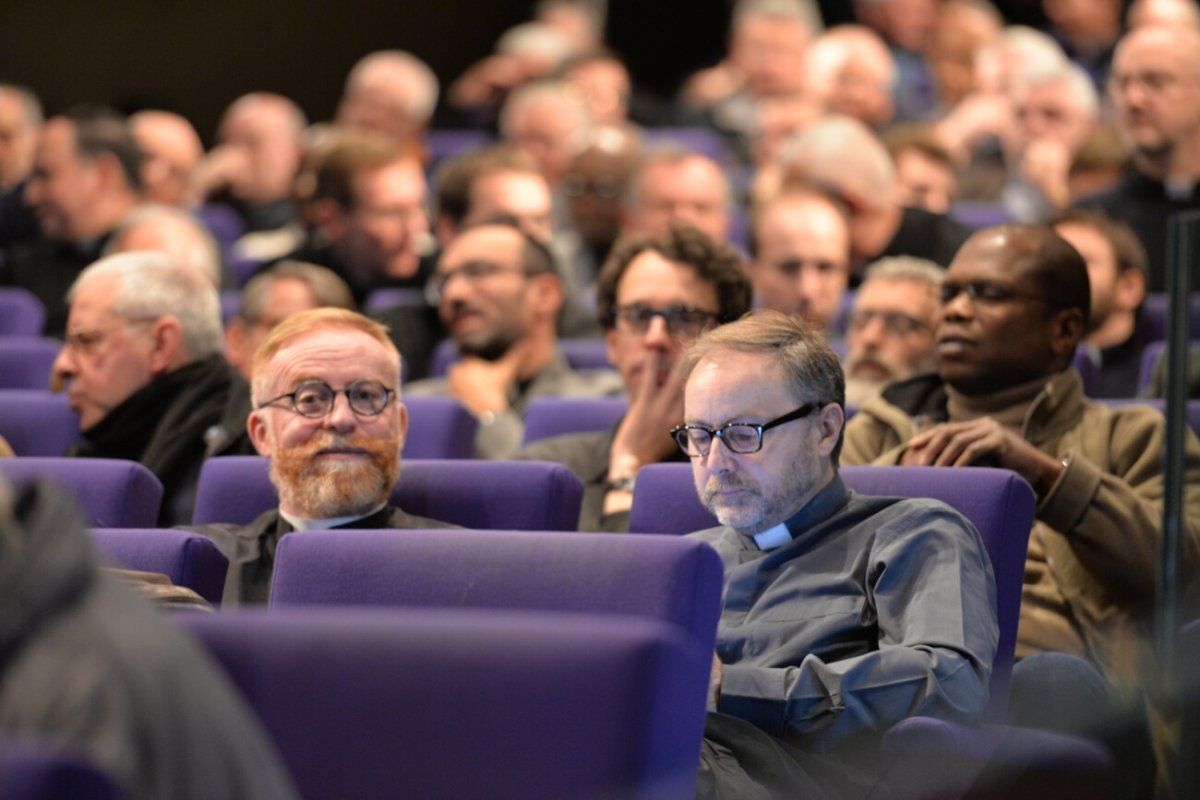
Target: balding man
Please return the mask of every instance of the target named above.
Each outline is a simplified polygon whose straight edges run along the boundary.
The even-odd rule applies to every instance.
[[[809,91],[821,99],[831,112],[854,118],[873,128],[880,128],[892,120],[895,110],[892,98],[892,90],[896,80],[895,67],[889,50],[880,36],[867,27],[859,25],[840,25],[830,29],[817,38],[807,53]]]
[[[419,141],[427,127],[437,104],[439,85],[435,74],[422,60],[410,53],[398,50],[372,52],[358,61],[349,72],[335,118],[338,125],[372,131],[388,136],[399,144]]]
[[[190,122],[178,114],[157,110],[149,110],[136,113],[130,117],[131,130],[143,153],[142,172],[145,199],[161,204],[191,208],[197,204],[195,173],[204,155],[204,149],[198,134]]]
[[[753,226],[752,249],[753,257],[749,272],[759,306],[798,315],[814,328],[828,334],[838,315],[848,285],[850,269],[850,246],[847,212],[837,200],[816,190],[794,190],[770,200],[759,209]]]
[[[192,214],[175,207],[151,203],[142,205],[127,214],[111,237],[104,251],[104,255],[137,251],[155,251],[167,254],[174,264],[188,269],[216,288],[222,285],[222,265],[218,246],[208,230]]]
[[[261,92],[244,95],[233,102],[223,114],[218,132],[218,145],[204,161],[198,179],[202,195],[214,200],[228,202],[240,216],[248,233],[234,244],[235,258],[264,261],[280,257],[296,247],[301,236],[293,194],[293,185],[303,154],[306,117],[297,105],[282,95]]]
[[[507,97],[500,113],[499,126],[501,137],[522,151],[534,161],[552,188],[557,188],[569,169],[570,162],[585,146],[594,123],[591,109],[583,99],[564,82],[551,80],[527,84],[516,89]]]
[[[728,181],[719,165],[707,156],[695,151],[665,149],[651,152],[644,157],[631,179],[626,197],[623,228],[626,233],[657,237],[666,235],[672,223],[683,223],[695,227],[718,243],[728,241],[731,227],[731,195]]]
[[[24,200],[37,215],[40,238],[11,249],[0,267],[0,285],[24,287],[35,294],[47,308],[46,334],[62,335],[67,317],[63,299],[71,283],[84,267],[96,259],[115,227],[137,203],[141,189],[140,172],[141,155],[124,119],[107,109],[81,107],[50,119],[43,128],[35,156],[34,170],[25,188]]]
[[[1148,291],[1164,291],[1168,267],[1166,260],[1167,220],[1174,213],[1200,208],[1200,193],[1195,186],[1200,179],[1200,62],[1195,58],[1200,49],[1200,30],[1186,26],[1166,27],[1149,26],[1133,30],[1120,41],[1115,54],[1109,89],[1121,129],[1133,150],[1133,168],[1116,187],[1084,203],[1130,225],[1146,249],[1148,258],[1147,283]]]
[[[864,264],[883,256],[910,255],[947,266],[968,232],[950,217],[900,205],[895,166],[880,139],[860,122],[845,117],[831,116],[816,123],[789,144],[780,157],[784,187],[809,184],[823,189],[841,200],[849,209],[853,276],[860,277]]]

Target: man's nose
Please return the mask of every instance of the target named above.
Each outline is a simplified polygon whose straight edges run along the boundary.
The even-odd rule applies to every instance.
[[[349,400],[342,391],[334,395],[331,408],[323,419],[323,425],[327,428],[341,432],[347,432],[354,429],[358,423],[358,417],[350,406]]]
[[[656,315],[649,320],[646,331],[643,335],[643,343],[649,348],[666,350],[672,346],[673,340],[668,323],[662,316]]]

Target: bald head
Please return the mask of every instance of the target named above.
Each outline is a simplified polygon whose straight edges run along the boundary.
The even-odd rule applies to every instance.
[[[146,199],[154,202],[178,206],[192,205],[193,175],[205,152],[198,133],[189,121],[180,115],[164,111],[151,110],[136,113],[129,118],[130,128],[143,154],[142,175]]]
[[[409,52],[397,50],[375,52],[363,57],[349,73],[337,113],[337,124],[379,132],[398,141],[410,140],[418,136],[426,127],[437,103],[439,88],[437,78],[427,64]]]
[[[283,95],[267,93],[253,93],[242,96],[227,109],[220,124],[219,138],[237,165],[231,172],[230,190],[236,198],[254,206],[264,205],[290,195],[293,181],[298,170],[303,152],[306,118],[298,106]]]

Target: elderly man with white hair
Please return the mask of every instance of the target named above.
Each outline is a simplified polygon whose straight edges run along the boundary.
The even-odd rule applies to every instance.
[[[439,83],[431,68],[413,54],[397,49],[370,53],[358,61],[349,73],[337,111],[336,121],[339,125],[375,131],[402,143],[418,140],[427,128],[438,101]]]
[[[222,334],[217,290],[209,281],[161,253],[133,252],[106,257],[83,270],[66,294],[70,305],[65,342],[53,366],[55,377],[67,384],[71,408],[78,413],[83,439],[71,449],[71,456],[136,459],[157,475],[165,489],[159,525],[170,525],[190,521],[196,483],[205,448],[204,432],[219,420],[231,385],[231,371],[222,355]]]

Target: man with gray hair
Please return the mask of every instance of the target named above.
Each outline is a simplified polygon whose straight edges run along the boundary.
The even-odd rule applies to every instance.
[[[137,251],[152,251],[166,253],[173,263],[193,271],[215,287],[221,287],[223,267],[217,243],[204,225],[186,211],[172,206],[156,204],[143,204],[124,217],[106,245],[103,255]],[[233,282],[231,277],[224,283]]]
[[[988,697],[987,683],[998,639],[994,581],[988,557],[976,529],[956,511],[935,500],[868,497],[850,491],[837,472],[844,420],[843,376],[838,360],[820,334],[781,312],[760,311],[706,333],[683,355],[685,422],[671,432],[691,463],[697,493],[722,526],[691,534],[715,547],[724,564],[724,583],[697,797],[866,797],[886,765],[877,748],[877,737],[901,719],[916,714],[968,721],[982,712]]]
[[[514,90],[506,99],[500,113],[499,126],[501,137],[525,153],[536,163],[552,189],[556,189],[569,171],[572,159],[586,146],[594,121],[590,107],[567,83],[556,80],[546,80],[523,85]]]
[[[53,366],[54,376],[69,388],[71,408],[78,413],[83,439],[69,452],[73,456],[123,458],[139,461],[157,475],[165,489],[158,523],[165,526],[190,521],[196,484],[205,447],[204,432],[219,420],[231,383],[230,370],[221,354],[222,345],[218,293],[210,282],[161,253],[135,252],[108,256],[85,269],[68,290],[69,313],[65,342]]]
[[[949,264],[957,250],[968,236],[968,231],[948,216],[904,206],[899,202],[895,166],[881,140],[861,122],[845,117],[831,116],[815,123],[790,142],[779,156],[783,189],[806,184],[815,185],[841,199],[850,211],[852,275],[859,278],[864,264],[884,256],[907,255],[928,259],[944,266]]]
[[[914,375],[932,371],[936,366],[934,354],[934,336],[940,304],[939,291],[945,271],[931,261],[903,256],[882,259],[869,267],[856,293],[847,328],[847,353],[845,364],[847,404],[857,407],[879,394],[887,385]]]
[[[622,232],[653,237],[666,235],[673,222],[691,225],[718,242],[728,242],[731,228],[731,189],[723,170],[713,159],[697,151],[668,147],[647,152],[630,178],[624,204]]]
[[[412,54],[401,50],[386,50],[370,53],[359,60],[349,72],[335,118],[338,125],[374,131],[393,139],[398,144],[418,141],[428,126],[438,100],[439,86],[436,76],[427,64]]]

